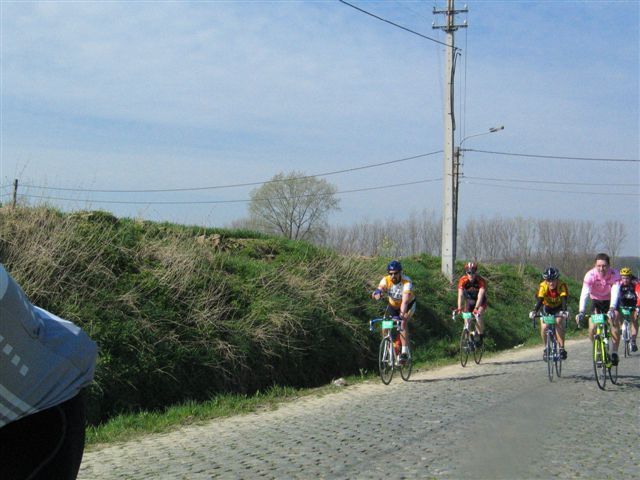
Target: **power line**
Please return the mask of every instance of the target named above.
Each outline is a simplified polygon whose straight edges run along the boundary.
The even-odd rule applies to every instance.
[[[349,3],[343,0],[337,0],[340,2],[348,6],[377,19],[392,25],[396,27],[423,38],[442,45],[453,48],[455,50],[460,50],[460,49],[451,45],[420,33],[385,19],[367,11]]]
[[[460,149],[463,151],[467,151],[481,153],[500,155],[513,156],[528,157],[537,158],[560,159],[572,160],[589,161],[619,162],[640,162],[640,159],[622,159],[604,158],[582,157],[559,156],[549,155],[530,154],[520,153],[515,153],[491,151],[472,149]]]
[[[177,205],[200,204],[218,204],[241,203],[247,203],[253,201],[250,199],[221,200],[185,201],[141,201],[107,200],[86,200],[71,198],[44,196],[25,194],[21,194],[20,197],[27,198],[64,201],[96,203],[101,204],[116,204],[139,205]],[[440,181],[441,178],[425,179],[397,184],[368,187],[358,189],[346,190],[332,193],[336,195],[374,190],[379,190],[406,186],[410,185]],[[286,197],[292,199],[303,198],[315,195],[314,193],[290,197]],[[272,199],[280,199],[285,197],[275,197]],[[267,198],[259,198],[259,200],[263,200]],[[325,195],[332,195],[330,193]]]
[[[20,186],[45,190],[51,190],[81,192],[110,193],[159,193],[208,190],[240,187],[253,186],[280,182],[286,180],[268,180],[265,181],[200,187],[188,187],[182,188],[160,189],[127,190],[107,189],[89,189],[71,188],[53,187],[25,184]],[[334,171],[326,172],[317,174],[300,176],[295,178],[296,180],[335,175],[387,165],[403,162],[437,154],[442,153],[442,149],[433,152],[406,157],[394,160]]]
[[[589,186],[600,186],[603,184],[601,183],[563,182],[556,181],[538,180],[509,179],[505,178],[474,177],[464,176],[464,178],[469,179],[479,180],[496,181],[508,182],[523,183],[540,183],[549,184],[566,185]],[[607,183],[606,186],[620,186],[639,187],[640,184],[626,183]]]
[[[505,185],[486,184],[479,182],[465,182],[464,183],[472,185],[488,186],[494,188],[501,188],[523,190],[543,192],[563,193],[568,194],[596,195],[617,196],[640,196],[640,193],[622,193],[612,192],[590,191],[582,192],[576,191],[560,190],[544,189],[540,189],[521,187],[513,187]]]

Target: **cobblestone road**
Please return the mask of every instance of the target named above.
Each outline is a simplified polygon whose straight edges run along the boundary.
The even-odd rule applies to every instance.
[[[410,382],[403,382],[398,375],[388,387],[376,381],[348,387],[338,393],[305,398],[281,405],[277,410],[233,417],[86,452],[79,478],[84,480],[107,479],[192,479],[230,478],[305,479],[402,478],[485,479],[612,478],[637,477],[640,466],[638,443],[640,427],[640,355],[620,361],[618,386],[608,383],[605,391],[599,390],[594,380],[588,340],[568,342],[569,359],[564,363],[563,378],[548,382],[540,348],[514,350],[462,368],[458,365],[414,373]]]

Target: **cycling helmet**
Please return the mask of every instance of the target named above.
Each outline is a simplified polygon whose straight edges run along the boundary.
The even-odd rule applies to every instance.
[[[630,268],[626,267],[625,267],[620,270],[620,275],[622,276],[626,276],[630,277],[632,276],[632,272]]]
[[[466,273],[476,273],[477,269],[477,264],[474,262],[469,262],[465,264],[464,269]]]
[[[392,260],[388,265],[387,267],[387,271],[402,271],[402,266],[400,262],[396,260]]]
[[[553,267],[549,267],[543,272],[542,276],[544,280],[556,280],[560,277],[560,273],[559,270]]]

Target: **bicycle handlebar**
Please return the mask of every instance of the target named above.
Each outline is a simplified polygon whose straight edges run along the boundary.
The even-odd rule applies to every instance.
[[[402,326],[402,321],[400,317],[394,316],[392,317],[385,317],[377,318],[370,320],[370,331],[374,331],[374,325],[377,323],[384,321],[392,320],[394,322],[394,326],[398,331],[402,331],[401,324]]]
[[[452,321],[457,321],[455,320],[459,317],[462,317],[462,314],[467,313],[471,313],[476,319],[477,321],[478,317],[478,313],[476,311],[470,312],[457,311],[459,310],[457,309],[453,309],[452,314]]]

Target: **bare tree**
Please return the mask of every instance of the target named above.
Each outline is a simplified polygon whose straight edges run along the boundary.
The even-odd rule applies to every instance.
[[[463,230],[460,241],[460,246],[464,257],[475,259],[479,260],[483,258],[482,243],[480,236],[479,226],[475,220],[471,219],[466,224]]]
[[[531,220],[518,217],[515,220],[515,252],[521,265],[528,264],[532,256],[536,238],[535,235],[535,225]]]
[[[250,217],[262,230],[280,234],[290,239],[311,239],[322,235],[327,226],[327,218],[330,211],[339,210],[339,201],[336,197],[337,188],[325,180],[314,177],[305,176],[302,172],[293,171],[287,174],[281,173],[274,176],[270,181],[255,189],[250,193],[251,201],[249,207]]]
[[[608,251],[613,263],[621,248],[622,244],[626,238],[626,231],[624,223],[617,221],[607,221],[604,225],[604,230],[602,231],[601,238],[602,243],[606,251]]]

